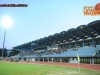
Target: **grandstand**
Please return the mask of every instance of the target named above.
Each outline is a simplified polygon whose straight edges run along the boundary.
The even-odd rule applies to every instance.
[[[76,55],[79,54],[80,58],[80,62],[83,63],[96,64],[100,64],[100,20],[95,20],[97,21],[94,21],[86,25],[81,25],[76,28],[72,28],[66,31],[63,31],[59,33],[57,33],[53,35],[51,35],[47,37],[41,38],[37,40],[36,40],[13,47],[13,48],[18,50],[21,52],[16,56],[14,57],[16,57],[20,60],[22,60],[27,61],[25,60],[32,61],[44,61],[42,62],[48,61],[46,62],[52,61],[51,59],[53,58],[53,61],[56,62],[61,62],[76,63],[78,62],[77,59]]]

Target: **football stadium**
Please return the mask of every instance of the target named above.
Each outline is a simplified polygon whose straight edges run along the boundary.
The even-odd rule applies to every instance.
[[[19,54],[10,57],[10,61],[8,60],[4,61],[0,61],[0,75],[81,75],[79,74],[86,75],[91,75],[89,74],[95,75],[99,75],[100,73],[100,20],[96,20],[96,21],[91,22],[86,25],[81,25],[76,28],[73,28],[66,31],[62,31],[61,33],[57,33],[53,35],[49,35],[48,37],[41,38],[37,40],[32,41],[28,43],[24,43],[24,44],[13,47],[13,49],[19,50],[20,52]]]
[[[22,44],[23,45],[19,45],[15,47],[12,48],[19,50],[21,52],[17,55],[13,57],[15,57],[19,59],[17,60],[30,61],[39,61],[46,62],[44,61],[48,62],[50,61],[57,62],[74,63],[78,63],[77,54],[79,55],[80,59],[80,63],[96,64],[100,64],[100,20],[95,21],[91,22],[86,25],[82,25],[77,27],[78,28],[73,28],[66,31],[62,31],[61,33],[55,33],[54,35],[50,35],[47,37],[41,38],[37,40],[35,40],[31,42]]]
[[[19,54],[10,57],[10,62],[8,61],[2,61],[0,65],[3,68],[0,68],[1,74],[8,75],[29,75],[81,75],[79,74],[87,75],[91,75],[89,74],[95,75],[99,75],[100,73],[100,20],[96,20],[96,21],[91,22],[86,25],[81,25],[75,28],[70,29],[65,31],[60,32],[62,33],[57,33],[53,35],[49,35],[48,37],[41,38],[37,40],[32,41],[28,43],[24,43],[24,44],[13,47],[13,49],[19,50],[20,52]],[[4,71],[5,69],[6,71],[6,72]],[[11,71],[10,73],[8,72]],[[3,66],[4,65],[6,66]],[[10,68],[12,69],[9,69]]]

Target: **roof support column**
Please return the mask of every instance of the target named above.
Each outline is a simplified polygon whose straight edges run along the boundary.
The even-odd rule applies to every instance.
[[[44,59],[43,57],[43,61],[44,63]]]
[[[70,50],[70,43],[68,43],[68,47]]]
[[[77,45],[76,40],[75,42],[75,48]]]
[[[60,63],[62,63],[62,58],[60,58]]]
[[[85,46],[85,43],[83,39],[83,46]]]
[[[63,49],[64,47],[64,42],[63,44]]]
[[[94,39],[92,37],[92,44],[94,47]]]

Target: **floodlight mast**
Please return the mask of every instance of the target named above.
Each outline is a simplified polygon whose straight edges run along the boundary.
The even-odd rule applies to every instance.
[[[11,26],[12,24],[12,19],[8,16],[6,16],[2,18],[1,22],[5,29],[4,34],[3,44],[2,57],[3,59],[4,53],[5,42],[6,34],[6,28]]]
[[[5,29],[4,36],[3,45],[2,56],[3,59],[4,51],[5,43],[6,31],[6,27]]]

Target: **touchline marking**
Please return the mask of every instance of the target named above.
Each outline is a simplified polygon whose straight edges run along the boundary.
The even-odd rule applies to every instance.
[[[34,63],[33,64],[45,65],[52,66],[60,66],[58,65],[46,64]],[[85,69],[95,71],[100,71],[100,70],[96,70],[84,68],[80,68],[83,69]],[[78,67],[66,66],[62,66],[65,67],[69,67],[76,68]]]
[[[31,64],[36,64],[43,65],[54,66],[60,66],[62,65],[57,65],[47,64],[35,63],[37,62],[33,63],[29,63],[23,62],[18,62],[20,63]],[[100,70],[96,70],[84,68],[80,68],[83,69],[85,69],[95,71],[100,71]],[[78,67],[66,66],[62,66],[65,67],[77,68]]]

